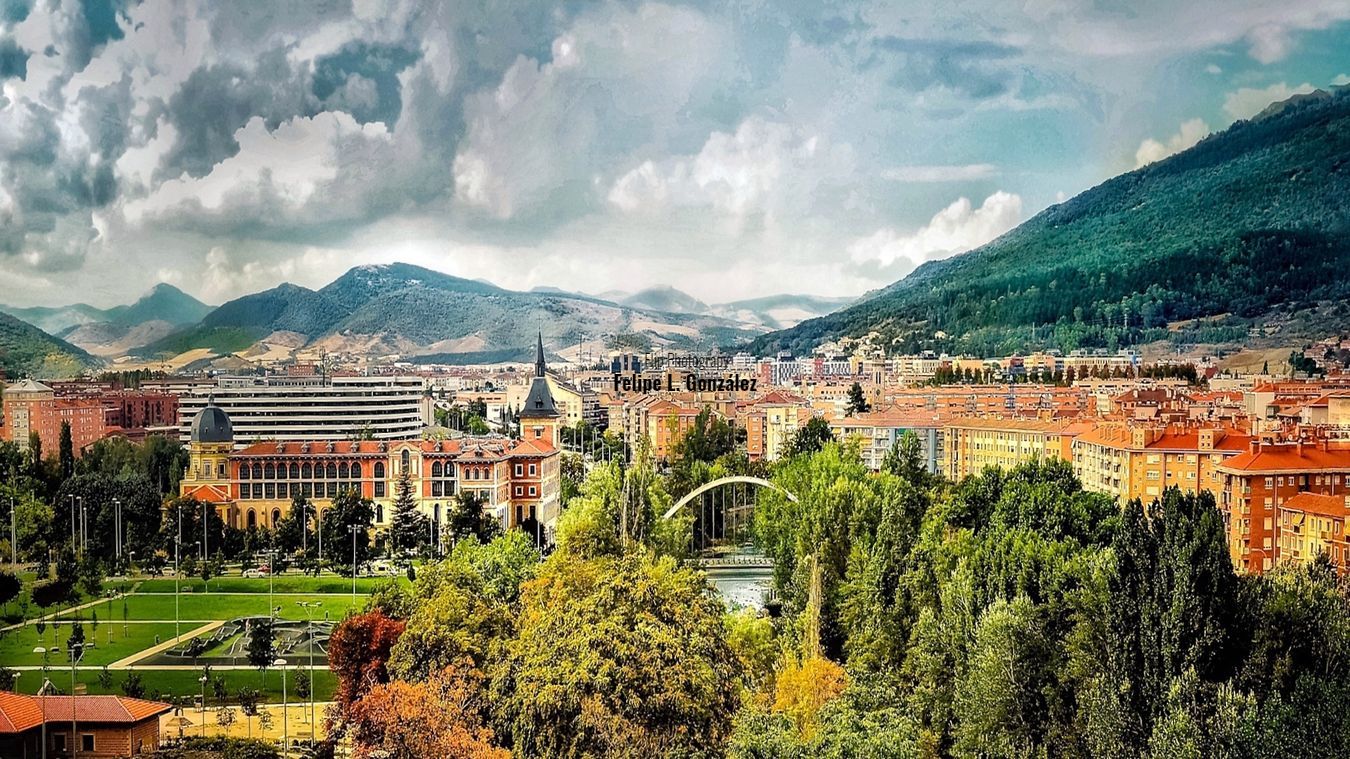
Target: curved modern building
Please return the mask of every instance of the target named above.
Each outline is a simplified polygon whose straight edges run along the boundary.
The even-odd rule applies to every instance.
[[[431,404],[425,393],[425,381],[419,377],[359,377],[322,378],[254,377],[221,378],[215,387],[196,390],[180,396],[179,411],[180,440],[191,443],[193,422],[209,404],[226,412],[231,423],[234,446],[241,447],[261,442],[370,439],[375,440],[400,440],[417,437],[430,422]]]

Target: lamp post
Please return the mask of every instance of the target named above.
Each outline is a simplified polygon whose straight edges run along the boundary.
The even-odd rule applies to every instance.
[[[116,557],[120,566],[123,550],[123,534],[122,509],[120,499],[113,499],[114,513],[114,532]]]
[[[44,677],[44,681],[42,685],[39,689],[42,710],[45,716],[45,699],[48,692],[53,686],[49,678]],[[42,748],[41,753],[42,759],[46,759],[47,755],[47,742],[46,720],[44,715],[41,732]]]
[[[352,536],[352,593],[353,601],[355,601],[357,593],[357,576],[358,572],[357,563],[357,536],[359,529],[359,525],[348,525],[348,530]]]
[[[199,712],[201,721],[201,734],[204,739],[206,736],[206,724],[205,701],[206,685],[208,681],[207,675],[203,674],[199,679],[201,686],[201,704]]]
[[[181,635],[180,622],[180,571],[181,535],[182,509],[181,504],[175,506],[177,521],[177,530],[175,540],[174,564],[175,592],[175,640]]]
[[[287,661],[283,658],[277,658],[272,664],[281,670],[283,682],[283,756],[287,753],[289,749],[288,716],[288,702],[286,678],[286,669]]]
[[[312,610],[322,605],[322,602],[312,602],[300,601],[296,603],[305,609],[307,614],[307,625],[306,630],[309,653],[309,675],[310,679],[309,694],[309,703],[311,732],[310,739],[312,746],[315,739],[315,707],[313,674],[314,670],[314,637],[312,625]]]
[[[78,701],[75,694],[76,686],[76,671],[77,665],[84,652],[84,643],[76,644],[79,650],[78,654],[73,650],[68,652],[71,658],[71,705],[72,709],[71,716],[71,754],[72,758],[78,757],[79,743],[77,729],[77,717],[76,706]]]
[[[18,571],[17,552],[16,525],[16,513],[17,507],[15,499],[12,494],[10,499],[11,509],[11,556],[14,572],[17,576]]]

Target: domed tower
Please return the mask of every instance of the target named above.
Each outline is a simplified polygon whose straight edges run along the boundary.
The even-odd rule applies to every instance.
[[[218,503],[229,499],[229,456],[233,448],[233,433],[232,424],[227,413],[217,405],[213,394],[208,397],[206,406],[194,417],[190,428],[189,465],[180,488],[181,495],[197,497],[202,500]]]
[[[555,406],[545,373],[546,368],[542,343],[542,332],[538,337],[535,370],[528,395],[519,413],[522,437],[527,440],[541,440],[546,441],[555,448],[559,446],[559,436],[560,415]]]

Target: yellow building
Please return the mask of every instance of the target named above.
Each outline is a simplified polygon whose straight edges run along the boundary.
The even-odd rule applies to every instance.
[[[1350,509],[1345,496],[1302,492],[1284,501],[1278,508],[1279,560],[1302,564],[1307,563],[1324,553],[1344,573],[1350,565],[1350,545],[1347,541],[1346,524]]]
[[[1187,493],[1209,492],[1219,499],[1223,489],[1223,479],[1218,467],[1227,459],[1249,449],[1250,436],[1219,428],[1172,428],[1111,423],[1101,425],[1078,436],[1072,443],[1072,460],[1075,473],[1085,489],[1110,494],[1122,501],[1139,499],[1147,502],[1159,497],[1167,487],[1176,487]]]
[[[1072,440],[1092,427],[1087,422],[1026,419],[967,419],[948,424],[944,429],[944,475],[955,481],[990,467],[1009,469],[1030,461],[1055,459],[1072,460]]]

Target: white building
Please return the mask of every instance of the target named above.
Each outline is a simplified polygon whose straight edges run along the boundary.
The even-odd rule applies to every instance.
[[[214,395],[216,404],[227,412],[233,424],[235,446],[240,447],[263,441],[347,440],[362,438],[381,440],[401,440],[418,437],[424,428],[434,421],[432,399],[425,394],[425,380],[420,377],[364,377],[238,377],[220,378],[215,387],[196,387],[180,396],[179,415],[180,440],[189,441],[191,421],[205,406],[209,396]]]

